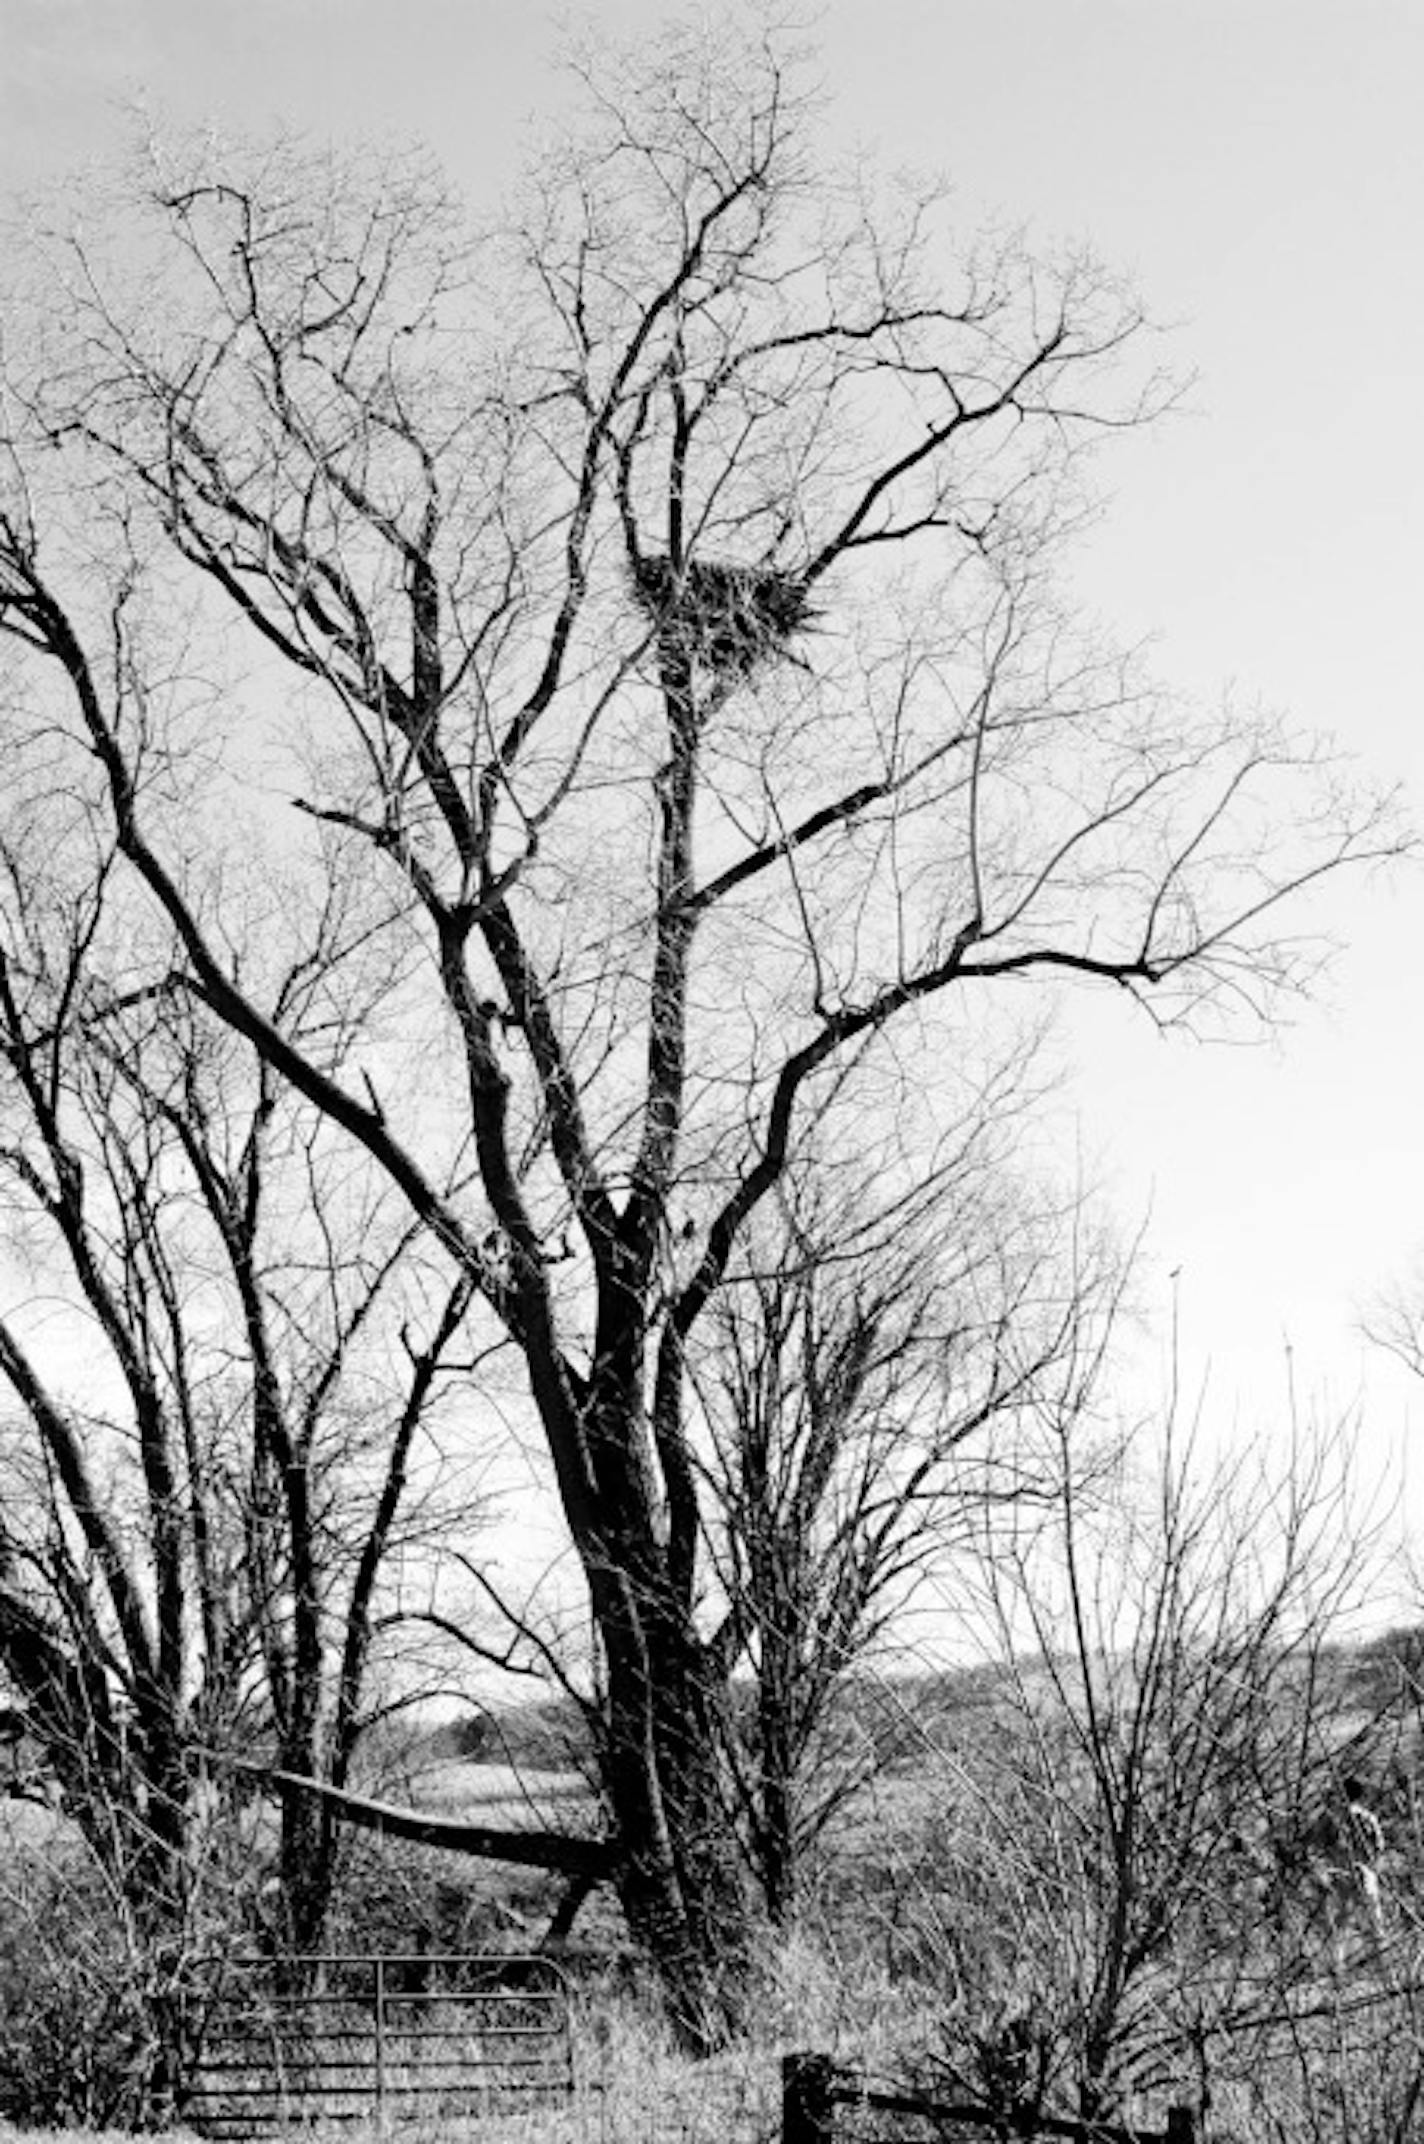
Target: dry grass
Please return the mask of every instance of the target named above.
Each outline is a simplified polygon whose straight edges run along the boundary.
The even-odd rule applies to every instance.
[[[121,2144],[134,2144],[128,2132],[113,2130],[82,2131],[39,2127],[21,2128],[0,2120],[0,2144],[81,2144]]]
[[[770,1950],[759,1966],[754,2032],[737,2046],[709,2060],[695,2061],[677,2049],[650,1993],[593,1991],[574,1998],[576,2090],[566,2103],[489,2115],[463,2131],[481,2144],[771,2144],[779,2134],[781,2056],[794,2049],[823,2049],[876,2071],[893,2069],[913,2013],[901,1995],[879,1981],[853,1988],[836,1962],[806,1939],[791,1935]],[[77,2144],[80,2131],[16,2130],[0,2123],[0,2144]],[[416,2121],[395,2130],[401,2144],[437,2144],[459,2133],[454,2127]],[[331,2127],[330,2136],[346,2144],[388,2144],[392,2132],[375,2124]],[[87,2132],[83,2144],[116,2144],[117,2132]]]
[[[779,2132],[781,2057],[792,2050],[821,2050],[876,2078],[908,2077],[941,2047],[954,2005],[991,1997],[992,1958],[958,1958],[973,1903],[966,1895],[962,1848],[1016,1715],[994,1677],[978,1676],[897,1688],[895,1701],[916,1730],[890,1768],[835,1822],[803,1931],[769,1941],[759,1965],[748,2040],[710,2061],[693,2063],[673,2045],[650,1988],[621,1976],[616,1957],[627,1941],[609,1900],[591,1901],[579,1930],[583,1970],[601,1976],[574,1989],[576,2091],[566,2104],[491,2115],[470,2132],[480,2144],[770,2144]],[[1264,2116],[1258,2084],[1265,2043],[1242,2050],[1242,2081],[1218,2048],[1216,2115],[1239,2144],[1371,2144],[1424,2131],[1391,2129],[1424,2046],[1424,2003],[1402,2006],[1393,2045],[1360,2060],[1354,2019],[1342,2023],[1340,2044],[1315,2060],[1314,2045],[1329,2038],[1329,2019],[1310,2026],[1310,2093],[1297,2104],[1287,2083]],[[520,1782],[503,1763],[449,1757],[422,1769],[420,1801],[454,1810],[512,1812],[512,1805],[559,1807],[563,1821],[586,1789],[574,1771],[535,1768]],[[478,1876],[507,1911],[540,1925],[553,1901],[493,1867]],[[444,2144],[457,2133],[433,2123],[401,2127],[399,2144]],[[57,2144],[74,2131],[14,2131],[17,2144]],[[1392,1902],[1414,1930],[1424,1926],[1413,1892]],[[1349,1719],[1360,1698],[1343,1671],[1337,1710]],[[373,2144],[379,2129],[341,2128],[342,2144]],[[408,1875],[412,1896],[419,1899],[426,1863],[416,1855]],[[391,1882],[400,1874],[388,1847],[379,1860]],[[1339,1992],[1357,1997],[1361,1989],[1346,1975]],[[1143,2114],[1160,2121],[1157,2099]],[[1052,1932],[1041,1934],[1046,1960]]]

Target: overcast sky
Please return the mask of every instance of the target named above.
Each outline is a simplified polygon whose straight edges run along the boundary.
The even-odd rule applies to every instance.
[[[1154,636],[1163,675],[1210,700],[1228,691],[1334,733],[1424,810],[1419,656],[1424,384],[1424,7],[1411,0],[968,0],[830,0],[815,24],[833,127],[895,162],[941,169],[954,180],[968,225],[991,216],[1081,238],[1136,277],[1156,318],[1174,325],[1174,359],[1198,375],[1188,412],[1113,457],[1113,511],[1085,548],[1078,575],[1084,602],[1129,637]],[[1254,1437],[1281,1428],[1287,1347],[1304,1403],[1341,1412],[1360,1399],[1366,1472],[1380,1474],[1424,1433],[1424,1397],[1361,1348],[1357,1318],[1370,1296],[1404,1277],[1424,1238],[1424,1150],[1415,1115],[1424,1027],[1424,872],[1340,888],[1329,919],[1345,949],[1322,1000],[1267,1049],[1207,1049],[1161,1039],[1118,999],[1075,1011],[1065,1037],[1080,1066],[1062,1106],[1062,1128],[1134,1223],[1151,1206],[1155,1272],[1176,1271],[1190,1371],[1209,1369],[1213,1419]],[[122,141],[124,101],[140,98],[174,118],[258,129],[279,116],[315,132],[423,137],[475,198],[495,196],[517,167],[525,122],[555,102],[553,14],[515,0],[0,0],[0,180],[25,185]],[[672,13],[660,0],[612,0],[584,12],[622,32]],[[1424,1539],[1424,1451],[1410,1485]]]

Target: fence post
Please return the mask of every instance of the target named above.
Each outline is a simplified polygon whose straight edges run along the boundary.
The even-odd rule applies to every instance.
[[[386,1999],[385,1963],[383,1957],[377,1956],[374,1962],[374,2094],[378,2113],[384,2113],[386,2094]]]
[[[826,2054],[802,2051],[785,2054],[782,2060],[782,2144],[830,2144],[835,2096],[836,2064]]]
[[[1197,2119],[1194,2109],[1187,2105],[1174,2105],[1167,2108],[1166,2144],[1199,2144]]]

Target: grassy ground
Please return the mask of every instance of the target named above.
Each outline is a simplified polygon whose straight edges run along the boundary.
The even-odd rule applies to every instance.
[[[880,1776],[842,1814],[827,1839],[801,1932],[769,1943],[760,1965],[751,2035],[715,2061],[693,2065],[671,2044],[650,1989],[639,1986],[613,1900],[597,1893],[579,1919],[572,1976],[578,2091],[569,2105],[482,2121],[477,2144],[771,2144],[779,2132],[780,2058],[790,2050],[821,2050],[875,2077],[904,2077],[937,2051],[957,2005],[972,2032],[1014,2023],[1024,2001],[1092,1935],[1089,1917],[1042,1920],[1034,1896],[1015,1897],[1001,1854],[989,1909],[965,1887],[982,1872],[967,1851],[986,1811],[1003,1827],[993,1787],[1014,1714],[993,1679],[978,1675],[895,1690],[894,1705],[915,1729]],[[445,1948],[523,1948],[548,1923],[559,1885],[535,1873],[362,1840],[351,1887],[367,1920],[340,1934],[347,1949],[414,1949],[409,1931],[454,1891],[467,1920]],[[1388,2061],[1366,2047],[1354,2011],[1364,1980],[1337,1970],[1341,1948],[1370,1931],[1347,1931],[1322,1944],[1321,2004],[1306,2010],[1309,2040],[1332,2041],[1315,2070],[1341,2101],[1282,2108],[1274,2144],[1372,2144],[1417,2134],[1388,2126],[1402,2099]],[[587,1787],[550,1737],[519,1773],[499,1745],[472,1754],[409,1751],[409,1797],[423,1805],[491,1820],[567,1823],[587,1800]],[[1414,1971],[1420,2001],[1399,2008],[1396,2052],[1412,2076],[1424,2060],[1424,1978]],[[0,1838],[14,1852],[56,1840],[56,1819],[10,1804]],[[1155,2127],[1188,2078],[1164,2073],[1136,2113]],[[1424,1917],[1399,1886],[1388,1899],[1391,1941],[1424,1927]],[[1217,2098],[1223,2126],[1263,2138],[1269,2133],[1228,2111],[1225,2070]],[[1331,1718],[1354,1728],[1360,1693],[1342,1688]],[[1237,2066],[1245,2073],[1267,2053],[1264,2029],[1260,2042],[1241,2042]],[[966,1951],[966,1929],[977,1911],[988,1948]],[[992,1973],[1003,1980],[998,2010],[981,2008]],[[401,1799],[399,1779],[369,1783],[385,1798]],[[14,2132],[45,2144],[67,2131]],[[349,2144],[366,2144],[370,2131],[342,2130]],[[400,2132],[412,2144],[427,2144],[415,2127]],[[1215,2044],[1218,2065],[1236,2045]],[[1242,1974],[1257,1962],[1242,1950]]]
[[[482,2118],[471,2132],[481,2144],[772,2144],[780,2130],[780,2063],[783,2052],[808,2045],[864,2060],[878,2039],[888,2049],[890,2035],[865,2016],[853,2017],[843,1989],[821,1961],[792,1939],[765,1969],[756,2032],[735,2048],[709,2061],[693,2062],[675,2048],[650,1999],[635,1990],[612,1994],[603,1989],[574,1997],[574,2023],[577,2088],[565,2105]],[[15,2130],[0,2122],[0,2144],[75,2144],[79,2132],[60,2130]],[[399,2129],[402,2144],[427,2144],[454,2132],[416,2123]],[[338,2134],[349,2144],[369,2144],[382,2133],[377,2125],[343,2125]],[[117,2132],[85,2132],[86,2144],[117,2144]]]

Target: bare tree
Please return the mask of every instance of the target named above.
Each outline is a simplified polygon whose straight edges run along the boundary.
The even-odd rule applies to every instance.
[[[428,1437],[447,1392],[469,1284],[432,1274],[384,1183],[334,1149],[322,1123],[174,976],[125,993],[110,978],[141,922],[115,883],[114,861],[76,818],[59,855],[12,825],[0,843],[0,1157],[12,1282],[0,1321],[0,1371],[16,1404],[6,1431],[9,1483],[0,1522],[0,1670],[142,1956],[154,1999],[155,2087],[175,2052],[165,2004],[191,1950],[240,1918],[233,1810],[252,1785],[233,1766],[263,1756],[277,1770],[343,1787],[379,1692],[380,1632],[400,1606],[387,1577],[392,1556],[419,1557],[436,1519]],[[283,1791],[277,1865],[282,1943],[301,1951],[320,1945],[336,1869],[332,1813],[306,1791]],[[284,1018],[341,1058],[323,1000],[342,953],[340,901],[332,890],[327,962],[286,971],[278,990]]]
[[[1386,815],[1311,750],[1241,717],[1195,718],[1066,618],[1052,580],[1055,551],[1079,518],[1087,444],[1161,406],[1161,384],[1129,377],[1144,325],[1132,296],[1084,255],[1034,256],[1012,239],[945,251],[936,203],[819,170],[778,37],[672,28],[650,49],[585,71],[587,125],[543,159],[521,210],[476,244],[424,166],[197,147],[154,155],[114,233],[99,212],[49,242],[10,316],[0,614],[24,687],[11,710],[11,762],[101,816],[169,938],[133,952],[128,986],[171,972],[262,1059],[269,1075],[384,1171],[492,1327],[515,1343],[598,1635],[603,1783],[621,1902],[691,2043],[710,2045],[737,2019],[749,1912],[721,1761],[726,1661],[702,1615],[706,1522],[689,1408],[687,1353],[746,1236],[818,1114],[870,1109],[896,1040],[909,1083],[972,1051],[988,994],[1028,978],[1107,982],[1167,1020],[1214,1008],[1262,1013],[1312,958],[1275,923],[1283,898],[1399,844]],[[403,1009],[334,1066],[264,977],[236,958],[208,887],[236,808],[285,763],[293,812],[241,822],[313,904],[333,867],[363,887],[372,929],[403,952]]]
[[[1424,1259],[1419,1259],[1403,1280],[1381,1291],[1367,1309],[1363,1321],[1364,1334],[1371,1343],[1388,1354],[1413,1377],[1424,1380],[1424,1307]]]
[[[1385,1716],[1357,1708],[1344,1665],[1351,1618],[1372,1578],[1372,1547],[1351,1514],[1340,1444],[1298,1448],[1286,1475],[1244,1462],[1201,1472],[1173,1445],[1149,1469],[1125,1468],[1112,1494],[1086,1498],[1066,1472],[1056,1513],[1007,1555],[1001,1538],[985,1556],[984,1575],[1006,1658],[1001,1726],[973,1763],[958,1851],[980,1876],[942,1875],[964,1904],[954,1940],[968,1969],[949,2035],[959,2080],[1018,2108],[1062,2104],[1089,2118],[1113,2117],[1162,2090],[1225,2103],[1244,2088],[1291,2091],[1340,2052],[1329,2028],[1343,2025],[1354,2049],[1390,2033],[1399,1997],[1413,1994],[1409,1949],[1391,1944],[1379,1886],[1390,1731]]]
[[[709,1554],[726,1611],[713,1643],[744,1670],[733,1717],[732,1766],[759,1888],[773,1921],[790,1915],[805,1852],[903,1741],[903,1724],[893,1708],[875,1735],[872,1706],[836,1700],[903,1623],[926,1579],[943,1575],[967,1533],[976,1539],[996,1509],[1015,1511],[1054,1492],[1063,1453],[1036,1448],[1034,1410],[1067,1377],[1086,1416],[1084,1382],[1112,1325],[1124,1275],[1091,1234],[1079,1201],[1029,1193],[1010,1169],[1007,1149],[1027,1066],[1017,1055],[971,1109],[938,1163],[894,1195],[892,1171],[873,1181],[865,1154],[807,1173],[804,1155],[751,1225],[692,1356],[692,1376],[708,1454]],[[1077,1465],[1090,1465],[1096,1444],[1084,1419]]]

